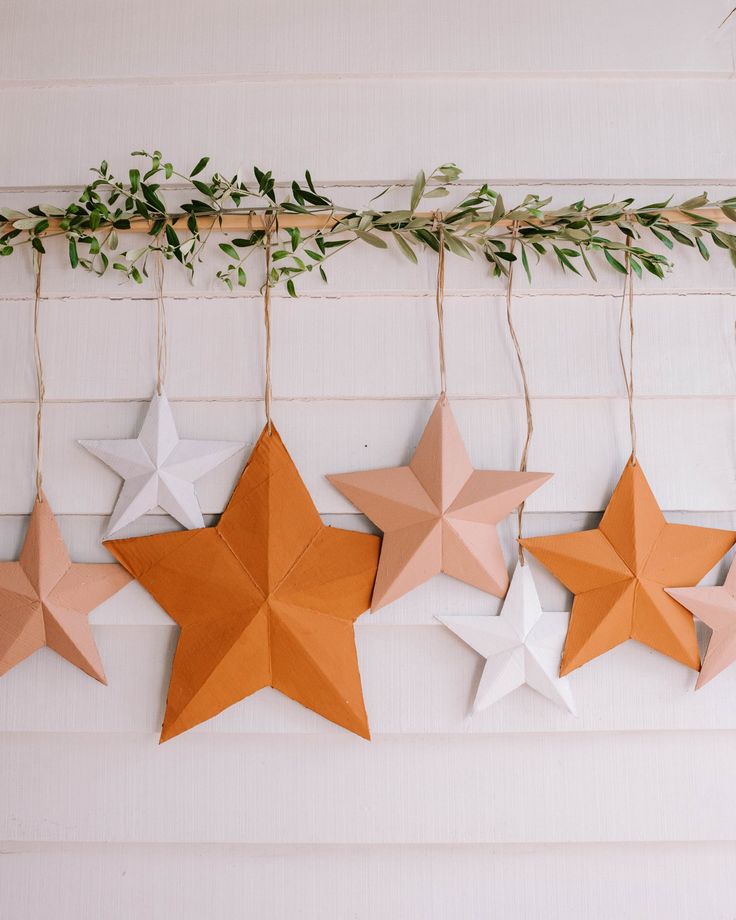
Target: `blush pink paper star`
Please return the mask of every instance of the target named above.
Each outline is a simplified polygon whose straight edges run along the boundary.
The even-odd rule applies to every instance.
[[[550,478],[552,474],[475,470],[468,456],[449,403],[441,396],[434,409],[409,466],[327,476],[330,482],[384,532],[371,610],[376,611],[442,572],[497,596],[505,596],[509,582],[508,573],[495,526],[534,491]]]
[[[24,544],[18,562],[0,562],[0,676],[36,651],[46,645],[77,667],[102,683],[106,682],[103,668],[88,621],[88,614],[131,580],[131,576],[118,564],[75,564],[71,562],[51,507],[41,492],[34,504]]]
[[[667,593],[709,627],[712,631],[695,688],[699,689],[736,661],[736,559],[733,560],[723,586],[709,586],[666,589]]]

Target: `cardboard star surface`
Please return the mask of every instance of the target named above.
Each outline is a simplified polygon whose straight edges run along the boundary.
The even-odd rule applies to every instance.
[[[549,699],[575,713],[575,706],[568,678],[559,677],[560,661],[568,625],[568,617],[555,613],[543,613],[529,565],[517,565],[499,616],[471,616],[437,617],[440,621],[468,645],[485,658],[486,662],[473,704],[473,712],[481,711],[523,685],[527,685]]]
[[[380,540],[377,536],[325,527],[275,427],[270,434],[265,428],[216,527],[105,542],[107,548],[182,628],[173,663],[161,740],[166,740],[208,719],[260,689],[271,686],[324,717],[368,739],[369,734],[354,638],[354,620],[368,608],[377,566]]]
[[[648,484],[640,464],[629,460],[597,529],[553,536],[522,539],[521,544],[532,553],[575,595],[568,634],[563,654],[561,673],[565,674],[632,638],[694,669],[700,668],[700,658],[692,615],[666,593],[665,588],[674,584],[695,585],[733,545],[735,536],[731,531],[667,523]]]
[[[51,507],[42,493],[34,503],[24,544],[18,562],[0,562],[0,676],[44,646],[48,646],[71,663],[102,683],[106,682],[103,668],[88,621],[89,613],[131,580],[129,574],[117,564],[75,564],[70,560]]]
[[[411,590],[442,572],[497,596],[504,596],[508,587],[508,574],[495,526],[513,509],[550,478],[552,474],[475,470],[470,462],[450,406],[444,398],[439,399],[427,424],[412,460],[408,466],[327,476],[330,482],[383,531],[384,536],[372,607],[374,611],[396,600]]]
[[[154,393],[138,437],[134,439],[96,440],[80,440],[80,444],[114,470],[124,481],[110,520],[107,537],[159,506],[186,528],[202,527],[204,523],[194,485],[197,480],[240,450],[244,444],[236,442],[179,439],[169,401],[164,393]]]
[[[666,592],[712,630],[695,689],[699,689],[719,674],[736,660],[736,560],[733,561],[723,585],[688,588],[668,588]]]

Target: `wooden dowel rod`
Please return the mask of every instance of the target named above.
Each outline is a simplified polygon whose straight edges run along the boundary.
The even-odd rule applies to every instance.
[[[279,228],[328,229],[340,220],[340,215],[312,214],[295,214],[280,212],[278,218]],[[232,213],[224,214],[221,219],[221,229],[225,232],[263,230],[266,226],[263,213]],[[690,212],[700,217],[723,223],[732,222],[717,208],[702,208]],[[673,222],[684,223],[692,223],[695,219],[682,214],[675,209],[665,209],[660,215]],[[130,229],[117,232],[146,232],[152,223],[142,218],[134,218],[131,222]],[[217,230],[219,221],[208,214],[198,216],[200,228],[204,230],[211,226]],[[48,230],[42,235],[61,232],[58,219],[50,218]],[[509,220],[500,220],[493,226],[500,227],[508,227],[513,222]],[[414,217],[430,219],[435,215],[429,212],[417,213]],[[187,215],[178,215],[177,224],[184,226]],[[531,220],[524,223],[538,225],[544,223],[543,221]],[[486,221],[478,221],[475,225],[481,227]],[[9,225],[0,225],[0,232]]]

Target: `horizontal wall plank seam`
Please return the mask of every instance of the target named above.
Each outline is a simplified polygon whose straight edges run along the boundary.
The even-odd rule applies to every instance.
[[[368,396],[363,395],[329,396],[299,395],[273,395],[273,401],[284,403],[306,403],[359,402],[363,403],[420,402],[436,399],[437,392],[429,392],[425,394],[412,395]],[[46,397],[44,405],[82,405],[147,403],[150,399],[141,397],[70,398],[62,397]],[[690,402],[695,401],[727,401],[736,399],[736,394],[698,394],[634,395],[635,402],[668,401]],[[195,403],[263,403],[263,395],[236,395],[232,396],[196,396],[169,397],[169,402],[182,404]],[[605,403],[627,401],[626,395],[560,395],[531,393],[530,398],[535,401],[577,402],[582,401],[589,402],[598,401]],[[523,401],[524,397],[520,394],[453,394],[450,390],[447,397],[454,402],[474,402]],[[20,397],[0,400],[0,406],[25,405],[37,405],[34,398]]]
[[[61,89],[83,90],[126,87],[197,86],[234,86],[254,84],[297,85],[313,85],[355,83],[430,83],[450,81],[455,82],[535,82],[551,80],[565,82],[606,83],[633,82],[648,83],[677,81],[700,82],[730,82],[734,76],[733,70],[726,68],[712,71],[596,70],[482,71],[443,71],[439,70],[367,72],[334,71],[316,72],[246,72],[235,74],[176,74],[156,76],[139,75],[124,77],[13,79],[0,80],[0,91],[45,91]]]
[[[295,299],[286,295],[272,294],[272,303],[295,303],[326,300],[343,300],[372,298],[376,300],[419,299],[433,299],[436,295],[435,289],[419,288],[418,289],[344,290],[304,291]],[[101,287],[101,291],[59,292],[47,292],[41,296],[41,302],[74,302],[88,300],[155,302],[157,298],[149,292],[130,288],[118,293]],[[595,297],[620,300],[620,293],[609,289],[561,289],[540,287],[514,290],[514,299],[542,298],[564,300]],[[164,292],[167,303],[218,300],[224,301],[262,300],[261,293],[253,290],[234,292],[225,289],[208,291],[197,290]],[[667,288],[661,291],[638,290],[636,296],[637,302],[666,297],[716,298],[736,297],[736,287],[702,289],[698,288]],[[446,289],[447,298],[485,299],[501,299],[505,296],[495,279],[489,280],[490,288],[458,288]],[[36,300],[32,294],[14,293],[0,296],[0,303],[32,303]]]

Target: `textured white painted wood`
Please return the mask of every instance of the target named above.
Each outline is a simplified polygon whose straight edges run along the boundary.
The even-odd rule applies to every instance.
[[[441,625],[414,626],[384,625],[385,618],[364,614],[355,629],[366,705],[374,740],[386,735],[540,733],[683,730],[736,730],[736,669],[732,669],[695,694],[695,672],[632,641],[573,674],[570,678],[578,709],[577,718],[525,687],[483,712],[471,717],[471,707],[484,660]],[[95,635],[108,679],[108,687],[96,683],[48,650],[41,650],[4,677],[0,702],[0,732],[145,733],[156,737],[160,731],[171,664],[178,633],[175,625],[95,626]],[[265,689],[194,730],[206,733],[284,735],[342,735],[342,730],[271,689]],[[134,618],[137,590],[126,591],[128,608]]]
[[[732,80],[607,81],[482,79],[469,81],[453,79],[416,81],[327,81],[319,83],[319,104],[315,103],[314,86],[306,82],[190,85],[174,84],[5,89],[0,97],[0,118],[7,141],[0,148],[0,175],[5,186],[47,185],[85,182],[89,167],[107,157],[113,168],[126,167],[130,149],[159,147],[167,155],[192,167],[206,149],[225,173],[253,164],[255,150],[260,163],[288,179],[312,164],[315,176],[341,180],[412,177],[418,168],[454,160],[474,176],[569,178],[660,178],[665,170],[670,177],[732,177],[731,151],[736,141],[736,123],[722,114],[733,109],[736,85]],[[54,156],[49,158],[47,145],[37,143],[39,126],[54,139]],[[519,133],[511,144],[505,134],[515,124]],[[95,112],[94,131],[89,132],[90,112]],[[328,114],[315,119],[315,107]],[[578,137],[584,124],[585,143]]]
[[[277,396],[354,397],[432,396],[437,390],[437,326],[434,299],[427,297],[377,298],[365,296],[345,299],[278,299],[273,306],[273,372]],[[148,399],[155,377],[156,322],[154,301],[87,299],[44,302],[40,313],[48,399]],[[732,341],[736,312],[736,297],[712,295],[698,300],[664,294],[640,297],[636,309],[636,392],[642,396],[736,395],[736,354]],[[624,392],[617,347],[620,297],[519,297],[514,305],[515,326],[523,344],[532,396],[621,396]],[[166,387],[169,398],[261,397],[263,386],[260,353],[263,347],[262,306],[256,298],[245,300],[174,300],[168,307],[169,366]],[[480,295],[445,299],[447,361],[453,395],[519,395],[521,383],[507,328],[505,298]],[[23,300],[0,303],[0,362],[6,370],[0,379],[0,400],[34,399],[36,381],[26,356],[32,335],[32,302]]]
[[[107,920],[155,920],[170,916],[182,920],[230,920],[244,913],[262,920],[348,918],[352,920],[395,920],[406,918],[484,920],[491,916],[560,920],[575,917],[603,920],[651,920],[654,916],[675,920],[728,920],[733,914],[736,886],[733,870],[736,848],[733,843],[666,844],[518,845],[257,847],[237,845],[150,846],[109,845],[42,846],[4,845],[0,863],[0,884],[8,914],[26,920],[46,920],[52,891],[55,920],[77,920],[81,917],[103,917]]]
[[[321,513],[355,510],[327,481],[324,474],[408,463],[431,411],[433,400],[276,400],[273,417]],[[637,404],[640,458],[663,510],[735,510],[733,399],[640,399]],[[528,500],[530,511],[587,511],[604,509],[630,451],[626,399],[538,399],[535,411],[536,438],[530,455],[530,468],[555,472],[554,478]],[[134,437],[148,402],[98,402],[94,403],[49,403],[45,415],[46,492],[57,513],[110,513],[118,493],[121,479],[77,444],[79,438]],[[525,429],[522,399],[455,399],[453,407],[470,456],[477,468],[512,469],[517,466]],[[0,487],[0,505],[6,513],[26,513],[33,499],[33,441],[35,406],[31,404],[0,404],[0,429],[5,432],[7,451]],[[252,446],[264,424],[262,401],[204,402],[175,402],[174,411],[181,437],[241,440]],[[242,452],[200,480],[198,491],[203,512],[221,512],[245,462]]]
[[[544,734],[382,737],[370,743],[347,733],[324,735],[232,735],[192,732],[161,746],[151,734],[4,734],[0,770],[3,805],[0,817],[0,839],[12,841],[319,843],[452,843],[630,841],[733,841],[736,824],[736,745],[733,731]]]
[[[598,9],[583,0],[526,0],[510,8],[500,1],[470,0],[461,13],[437,0],[396,3],[378,0],[364,6],[333,0],[321,3],[318,17],[309,6],[288,0],[279,9],[279,53],[273,53],[273,23],[254,0],[214,0],[205,9],[190,0],[180,3],[174,17],[167,8],[152,8],[142,0],[130,0],[126,5],[127,22],[146,22],[134,42],[121,42],[119,33],[111,29],[103,8],[89,0],[76,3],[67,11],[35,1],[9,5],[0,44],[0,80],[34,82],[122,80],[139,81],[161,79],[191,82],[211,77],[238,80],[251,76],[263,79],[292,75],[351,74],[459,74],[518,72],[640,72],[732,73],[730,41],[716,29],[729,10],[728,0],[702,0],[696,5],[683,0],[656,0],[643,6],[633,0],[623,0],[614,7]],[[95,55],[69,55],[59,34],[95,34]],[[574,21],[574,28],[561,28],[561,21]],[[217,48],[217,55],[204,53],[207,48]],[[25,54],[17,55],[17,44],[23,45]]]

